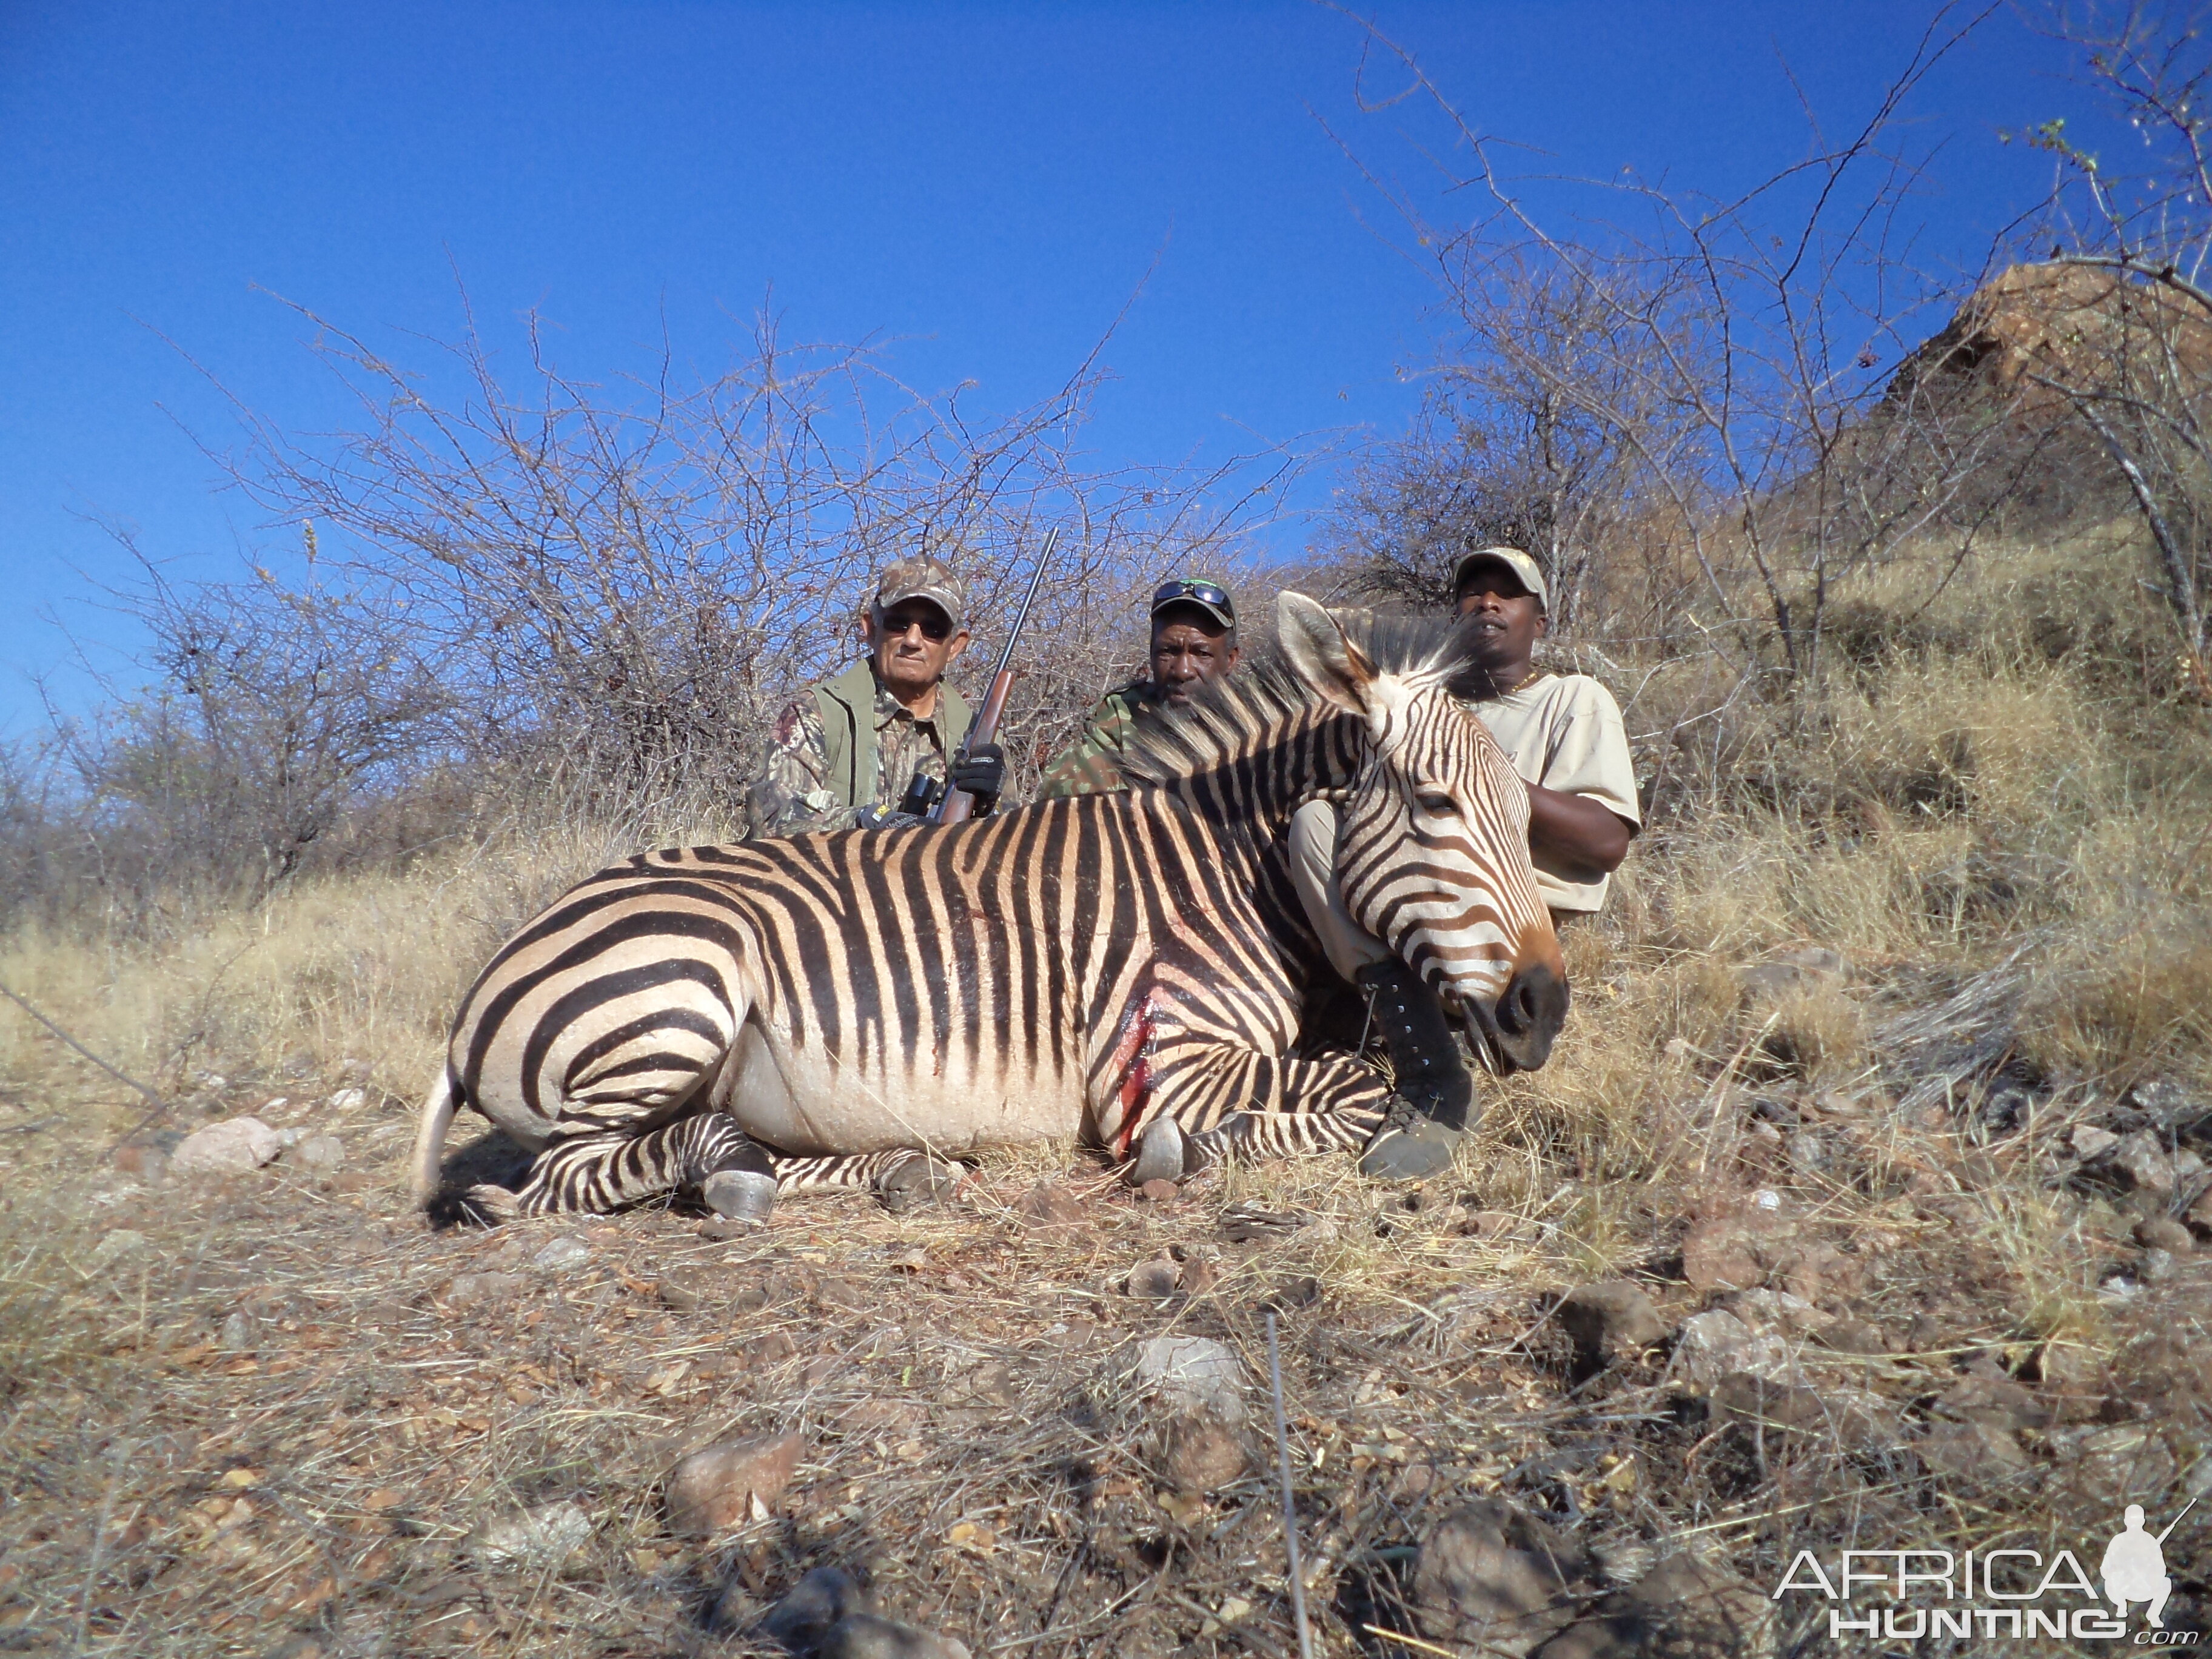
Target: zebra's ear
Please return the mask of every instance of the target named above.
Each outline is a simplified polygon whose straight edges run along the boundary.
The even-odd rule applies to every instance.
[[[1332,704],[1349,713],[1364,715],[1370,713],[1370,690],[1380,671],[1324,607],[1298,592],[1285,590],[1277,600],[1279,641],[1286,657],[1297,673]]]

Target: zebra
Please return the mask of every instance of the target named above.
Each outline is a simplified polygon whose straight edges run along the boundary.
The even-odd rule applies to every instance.
[[[1143,725],[1121,792],[1049,799],[961,826],[815,832],[784,840],[642,853],[582,881],[501,948],[465,995],[420,1121],[412,1185],[426,1206],[440,1191],[441,1146],[457,1110],[472,1107],[537,1154],[519,1190],[477,1186],[468,1199],[490,1216],[612,1209],[684,1188],[724,1214],[764,1218],[779,1192],[872,1186],[895,1207],[948,1190],[960,1155],[997,1144],[1075,1139],[1107,1151],[1130,1179],[1182,1178],[1224,1158],[1356,1150],[1406,1127],[1407,1105],[1371,1065],[1348,1052],[1293,1053],[1306,990],[1330,971],[1287,874],[1286,825],[1300,804],[1324,794],[1339,805],[1338,884],[1351,914],[1428,984],[1492,1072],[1541,1066],[1567,1008],[1564,963],[1528,860],[1528,796],[1505,755],[1460,698],[1481,689],[1466,636],[1448,622],[1369,618],[1348,624],[1300,593],[1279,597],[1277,651]]]

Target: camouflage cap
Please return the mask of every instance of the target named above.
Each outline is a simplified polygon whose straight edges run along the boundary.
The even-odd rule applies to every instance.
[[[1540,568],[1534,558],[1523,550],[1504,546],[1489,546],[1469,550],[1460,558],[1454,570],[1453,586],[1455,598],[1475,566],[1486,562],[1500,565],[1512,572],[1528,592],[1537,599],[1540,608],[1548,610],[1547,587]]]
[[[1227,586],[1209,576],[1180,574],[1166,578],[1154,592],[1150,614],[1156,618],[1161,611],[1176,605],[1193,605],[1212,617],[1226,630],[1237,627],[1233,605]]]
[[[939,605],[957,629],[964,625],[966,595],[964,583],[944,562],[927,553],[919,553],[897,560],[883,569],[872,606],[877,617],[908,599],[921,599]]]

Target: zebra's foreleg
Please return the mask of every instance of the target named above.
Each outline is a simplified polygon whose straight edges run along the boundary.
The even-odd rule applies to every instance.
[[[1304,1059],[1267,1055],[1224,1047],[1191,1056],[1188,1063],[1163,1077],[1149,1121],[1137,1136],[1125,1175],[1133,1182],[1158,1178],[1183,1179],[1227,1159],[1302,1156],[1368,1148],[1390,1124],[1393,1098],[1379,1074],[1364,1064],[1346,1058]]]
[[[570,1212],[607,1213],[678,1188],[698,1185],[708,1202],[723,1214],[763,1219],[774,1202],[774,1163],[725,1113],[708,1110],[642,1132],[623,1126],[574,1129],[557,1138],[542,1152],[519,1189],[475,1187],[467,1196],[492,1218]]]
[[[891,1212],[900,1212],[950,1197],[964,1175],[963,1167],[919,1149],[901,1148],[865,1154],[776,1158],[777,1195],[859,1190],[874,1192]]]

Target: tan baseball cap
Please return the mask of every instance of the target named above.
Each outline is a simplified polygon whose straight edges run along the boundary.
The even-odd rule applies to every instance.
[[[1511,571],[1527,591],[1537,599],[1540,607],[1548,610],[1548,592],[1541,569],[1530,554],[1507,546],[1490,546],[1468,551],[1459,559],[1454,571],[1453,586],[1455,598],[1474,567],[1486,562],[1499,564]]]
[[[887,566],[881,574],[872,608],[877,617],[904,601],[915,599],[928,600],[944,611],[956,629],[964,626],[965,585],[947,564],[930,554],[910,555]]]

